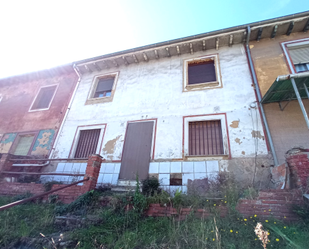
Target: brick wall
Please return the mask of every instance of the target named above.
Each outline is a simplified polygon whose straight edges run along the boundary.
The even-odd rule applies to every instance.
[[[309,162],[307,154],[306,154],[299,152],[300,153],[293,154],[288,156],[287,159],[291,174],[291,182],[294,188],[295,187],[301,187],[306,188],[307,186],[307,180],[309,176]]]
[[[250,200],[242,199],[238,202],[236,209],[245,217],[253,217],[256,215],[258,219],[263,219],[272,217],[281,220],[292,221],[300,219],[297,215],[292,212],[292,204],[303,204],[302,195],[300,191],[273,190],[268,190],[266,191],[260,191],[258,198],[254,200]],[[200,209],[194,210],[190,208],[183,208],[179,210],[179,213],[176,208],[170,207],[160,206],[160,204],[150,204],[149,208],[146,212],[146,216],[161,217],[166,216],[168,217],[175,216],[180,219],[184,219],[186,215],[191,214],[189,213],[194,212],[197,217],[207,217],[211,215],[215,211],[219,213],[221,217],[227,216],[228,208],[225,206],[217,206],[216,208],[212,207],[212,210],[206,209]]]
[[[88,159],[85,177],[90,179],[87,181],[83,182],[81,186],[76,185],[54,192],[49,195],[58,195],[60,201],[65,203],[69,203],[75,200],[79,196],[95,188],[97,182],[102,161],[102,158],[98,155],[91,155]],[[44,185],[42,184],[30,183],[6,182],[0,182],[0,195],[5,195],[9,196],[22,194],[28,192],[34,195],[41,194],[45,192]],[[55,184],[52,186],[52,190],[65,186],[67,184]],[[48,199],[47,195],[42,199]]]

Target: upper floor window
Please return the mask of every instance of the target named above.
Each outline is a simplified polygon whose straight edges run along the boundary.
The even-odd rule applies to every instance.
[[[197,58],[189,59],[184,61],[184,81],[183,90],[186,91],[197,90],[201,90],[205,89],[212,88],[222,87],[221,80],[220,70],[219,65],[219,59],[217,54],[211,55]]]
[[[55,94],[57,87],[57,85],[51,85],[53,86],[49,86],[41,87],[32,104],[30,108],[30,111],[42,110],[46,110],[49,109],[50,106],[53,98]]]
[[[309,71],[309,40],[307,39],[300,39],[302,40],[291,41],[282,43],[283,49],[285,51],[286,57],[292,73],[297,73]]]
[[[34,141],[37,136],[37,132],[30,132],[28,133],[20,133],[17,135],[10,151],[11,154],[18,155],[27,156],[25,155],[30,155],[34,144]]]
[[[116,86],[116,84],[118,77],[118,72],[114,73],[96,76],[93,81],[88,97],[86,104],[92,104],[104,102],[108,102],[112,101]]]

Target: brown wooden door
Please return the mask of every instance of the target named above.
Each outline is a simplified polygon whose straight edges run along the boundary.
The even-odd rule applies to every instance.
[[[149,167],[151,152],[152,138],[154,122],[152,121],[146,121],[148,122],[143,122],[129,123],[127,128],[126,135],[123,152],[121,167],[120,172],[119,179],[126,180],[135,180],[137,173],[140,180],[146,179],[148,176]]]

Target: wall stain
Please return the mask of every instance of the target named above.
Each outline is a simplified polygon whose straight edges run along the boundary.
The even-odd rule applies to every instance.
[[[234,121],[232,121],[231,125],[230,123],[230,127],[234,128],[238,128],[239,126],[239,124],[240,120],[236,121],[238,120]]]
[[[240,152],[243,154],[241,155],[245,155],[245,151]]]
[[[9,134],[5,134],[2,139],[0,143],[0,153],[8,153],[11,147],[11,146],[13,143],[17,134],[18,133],[7,133]]]
[[[240,139],[238,138],[236,138],[235,141],[236,143],[241,144],[242,143]]]
[[[51,148],[51,144],[54,136],[55,130],[51,129],[47,130],[41,130],[38,135],[37,140],[36,140],[32,150],[31,155],[48,155]]]
[[[119,140],[119,138],[123,135],[120,135],[115,138],[107,142],[104,147],[103,150],[106,154],[113,154],[114,152],[114,150],[117,140]]]
[[[253,131],[251,133],[253,138],[258,138],[264,140],[264,136],[262,136],[260,131],[251,130]]]

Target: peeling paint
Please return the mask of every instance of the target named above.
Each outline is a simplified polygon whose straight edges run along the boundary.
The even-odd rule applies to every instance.
[[[17,133],[7,133],[9,134],[5,134],[2,139],[0,143],[0,153],[8,153],[16,137]]]
[[[245,155],[245,151],[240,152],[243,154],[241,155]]]
[[[253,131],[251,133],[253,138],[258,138],[264,140],[264,136],[262,136],[260,131],[251,130]]]
[[[241,144],[242,143],[240,139],[238,138],[236,138],[235,141],[236,143]]]
[[[41,130],[33,147],[33,149],[31,153],[33,155],[48,155],[51,148],[51,144],[54,136],[55,131],[51,129],[49,130]]]
[[[111,140],[106,143],[103,149],[104,152],[108,154],[112,154],[114,153],[114,149],[117,141],[122,136],[120,135],[115,138]]]
[[[234,128],[238,128],[239,126],[239,124],[240,120],[234,120],[236,121],[232,121],[232,124],[231,122],[230,127]]]

